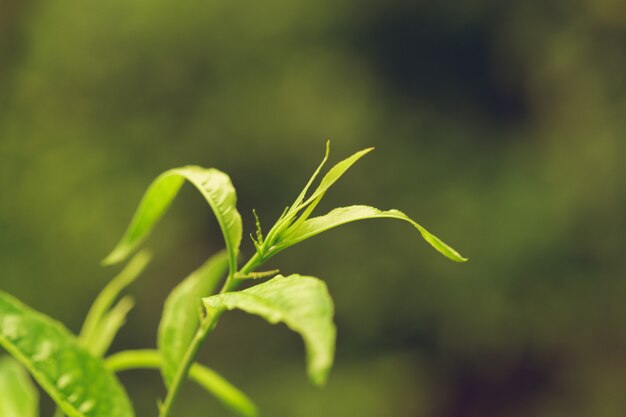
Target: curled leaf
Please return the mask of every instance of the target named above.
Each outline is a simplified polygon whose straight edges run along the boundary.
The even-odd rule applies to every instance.
[[[223,311],[237,309],[262,317],[272,324],[283,322],[291,329],[302,336],[307,352],[307,368],[310,379],[316,385],[324,385],[333,362],[336,336],[336,330],[333,322],[334,306],[324,282],[316,278],[308,276],[292,275],[286,277],[279,275],[268,281],[238,292],[232,292],[216,295],[203,299],[208,320],[218,317]]]
[[[241,217],[236,208],[236,193],[229,177],[225,173],[213,168],[207,169],[196,166],[187,166],[168,170],[155,179],[144,195],[134,216],[123,237],[114,249],[104,260],[103,264],[112,264],[122,261],[144,241],[157,223],[167,210],[186,179],[193,184],[206,200],[212,209],[217,219],[221,229],[229,256],[229,263],[231,274],[235,273],[237,269],[237,259],[242,236],[242,222]]]

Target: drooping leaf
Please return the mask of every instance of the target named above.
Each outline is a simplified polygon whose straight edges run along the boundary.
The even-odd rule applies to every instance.
[[[157,344],[163,356],[163,364],[162,371],[166,384],[170,384],[199,326],[199,318],[202,306],[201,299],[213,293],[218,283],[228,269],[228,253],[221,252],[208,259],[204,264],[179,284],[170,294],[166,300],[162,317],[159,327]]]
[[[92,346],[97,344],[99,349],[107,350],[115,335],[106,332],[102,332],[103,327],[113,331],[115,326],[114,323],[107,323],[108,319],[120,324],[117,329],[121,326],[120,315],[123,306],[128,306],[128,300],[117,308],[118,314],[110,314],[109,310],[121,292],[138,278],[150,261],[151,257],[148,251],[141,251],[135,255],[122,271],[112,280],[109,282],[96,298],[87,315],[80,333],[79,338],[80,342],[90,350],[90,352],[94,353]],[[105,334],[112,339],[107,342],[103,342],[99,340]]]
[[[144,195],[134,216],[129,226],[121,240],[111,253],[106,257],[103,263],[108,264],[116,263],[124,259],[143,242],[158,221],[168,209],[185,180],[193,184],[204,197],[214,212],[222,231],[229,256],[231,274],[235,274],[237,267],[237,258],[242,237],[242,224],[241,217],[236,208],[236,193],[228,175],[216,169],[207,169],[196,166],[187,166],[166,171],[154,180]]]
[[[421,234],[424,239],[434,248],[448,258],[456,262],[468,261],[454,249],[429,232],[422,226],[411,219],[405,214],[397,210],[382,211],[373,207],[361,205],[345,207],[335,209],[325,215],[308,219],[297,228],[282,238],[281,249],[297,243],[330,229],[350,222],[367,219],[380,218],[389,218],[403,220],[408,222],[414,226]]]
[[[258,410],[254,403],[246,395],[216,372],[195,362],[190,369],[189,378],[197,383],[213,395],[227,408],[244,417],[254,417],[258,415]],[[163,366],[164,360],[162,356],[159,352],[152,350],[137,350],[135,351],[126,351],[120,352],[107,358],[106,364],[109,369],[115,372],[119,372],[132,369],[145,369],[147,368],[158,369]]]
[[[28,374],[21,365],[7,355],[0,358],[0,417],[38,417],[39,412],[38,409],[39,394],[36,388],[33,384]]]
[[[333,321],[334,307],[326,286],[324,282],[316,278],[307,276],[293,275],[286,277],[279,275],[266,282],[241,291],[220,294],[203,299],[208,319],[219,316],[224,310],[239,309],[262,317],[272,324],[283,322],[290,328],[302,336],[307,352],[307,368],[310,379],[315,385],[324,385],[333,362],[336,336],[336,331]]]
[[[9,295],[0,291],[0,345],[26,368],[37,382],[50,396],[68,417],[132,417],[134,413],[129,400],[123,388],[114,375],[104,367],[103,362],[89,354],[69,331],[59,323],[42,314],[31,309]]]

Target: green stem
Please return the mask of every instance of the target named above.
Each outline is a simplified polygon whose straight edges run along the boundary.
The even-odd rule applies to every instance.
[[[190,369],[195,360],[201,345],[211,331],[216,325],[219,315],[217,315],[206,321],[201,324],[184,356],[182,361],[170,386],[165,400],[160,410],[159,417],[169,417],[173,404],[178,396],[184,380],[186,379]],[[240,280],[234,279],[235,274],[248,274],[261,265],[273,255],[267,253],[264,257],[257,251],[241,269],[234,274],[230,273],[219,294],[234,290],[239,285]]]
[[[248,260],[248,262],[236,273],[238,274],[245,275],[251,272],[258,267],[264,263],[269,257],[264,257],[257,252]],[[234,279],[234,276],[229,275],[225,283],[220,292],[220,294],[226,292],[234,290],[239,284],[239,280]]]
[[[189,378],[214,395],[224,406],[241,415],[247,417],[256,417],[258,414],[258,410],[255,404],[251,401],[249,397],[214,371],[195,362],[189,370]],[[106,367],[113,372],[120,372],[135,369],[160,369],[163,364],[163,357],[158,351],[152,350],[131,350],[120,352],[110,356],[106,360]]]
[[[108,369],[116,373],[133,369],[156,369],[160,368],[163,362],[162,356],[158,351],[145,349],[147,350],[133,350],[118,352],[106,358],[105,364]]]
[[[216,315],[209,319],[204,319],[191,342],[189,347],[187,350],[171,384],[164,402],[160,410],[159,417],[167,417],[170,415],[172,407],[182,387],[183,382],[187,377],[189,370],[194,362],[200,347],[210,332],[215,326],[220,315]]]

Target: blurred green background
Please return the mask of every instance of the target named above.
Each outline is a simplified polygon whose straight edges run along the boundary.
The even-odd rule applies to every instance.
[[[331,138],[333,162],[369,145],[377,148],[330,191],[318,213],[338,205],[358,203],[401,209],[472,259],[467,265],[453,264],[433,251],[405,224],[383,221],[354,224],[303,243],[276,257],[270,266],[325,278],[335,298],[339,333],[336,365],[326,389],[313,389],[305,378],[302,342],[288,330],[239,313],[226,315],[202,351],[202,361],[223,373],[257,400],[265,417],[517,417],[623,417],[626,413],[626,172],[626,5],[618,0],[518,1],[459,0],[442,2],[329,0],[207,1],[80,1],[0,0],[0,286],[77,331],[91,300],[117,270],[101,268],[99,262],[121,235],[145,187],[160,171],[187,163],[214,166],[232,175],[247,233],[253,231],[252,207],[267,227],[295,197],[322,156],[325,139]],[[156,254],[150,269],[131,290],[138,303],[113,349],[153,347],[162,303],[169,290],[223,244],[217,225],[200,196],[187,186],[147,244]],[[136,401],[138,416],[156,415],[156,399],[164,394],[158,373],[137,372],[122,375]],[[186,389],[175,415],[187,417],[231,415],[191,383]],[[250,255],[253,246],[245,240],[244,252]]]

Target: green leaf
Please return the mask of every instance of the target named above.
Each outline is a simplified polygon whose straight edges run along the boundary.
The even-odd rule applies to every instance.
[[[38,407],[39,395],[28,374],[21,365],[9,357],[0,357],[0,417],[38,417],[39,412]]]
[[[189,378],[201,386],[216,397],[224,406],[232,411],[245,417],[254,417],[258,415],[258,410],[255,404],[242,392],[236,387],[223,378],[221,375],[211,369],[196,363],[190,369]]]
[[[190,369],[189,378],[201,386],[216,397],[224,406],[232,411],[245,417],[254,417],[258,415],[258,410],[254,403],[246,395],[216,372],[195,362]],[[106,363],[107,367],[114,372],[118,372],[133,369],[144,369],[149,368],[158,369],[162,367],[164,362],[162,356],[159,352],[151,350],[137,350],[135,351],[126,351],[120,352],[106,359]]]
[[[283,322],[290,328],[302,336],[307,352],[307,368],[310,379],[315,385],[324,385],[333,362],[336,334],[336,330],[333,321],[334,307],[326,286],[324,282],[316,278],[307,276],[293,275],[286,277],[279,275],[266,282],[238,292],[233,292],[216,295],[203,299],[209,321],[217,317],[225,310],[239,309],[262,317],[272,324]]]
[[[330,150],[330,142],[328,141],[326,145],[326,152],[322,161],[306,185],[292,205],[276,223],[268,235],[264,249],[270,248],[286,231],[289,232],[295,229],[307,219],[323,197],[326,192],[335,182],[339,180],[348,169],[361,158],[375,148],[368,148],[360,151],[341,161],[332,167],[322,179],[319,185],[308,199],[303,202],[307,192],[310,187],[326,162],[328,158]],[[305,209],[298,219],[294,221],[298,212]],[[264,251],[260,251],[262,255],[265,255]]]
[[[323,167],[327,161],[329,156],[330,150],[330,141],[327,141],[326,146],[325,155],[322,161],[317,168],[313,174],[304,188],[294,202],[291,207],[292,210],[297,209],[300,205],[306,196],[308,190]]]
[[[237,271],[237,259],[242,236],[242,222],[241,217],[236,208],[236,193],[228,175],[216,169],[207,169],[196,166],[187,166],[166,171],[154,180],[144,195],[134,216],[122,239],[110,254],[104,259],[103,263],[110,264],[122,261],[145,240],[157,222],[166,212],[185,180],[193,184],[204,197],[214,212],[222,231],[229,256],[231,275]]]
[[[107,352],[121,327],[125,324],[127,315],[134,306],[134,302],[131,296],[125,296],[103,317],[98,327],[97,334],[88,348],[88,351],[97,357],[101,357]]]
[[[59,323],[42,314],[31,309],[9,295],[0,291],[0,345],[24,366],[68,417],[132,417],[134,413],[129,400],[123,388],[116,378],[105,368],[103,362],[89,354],[69,331]]]
[[[104,353],[109,346],[116,334],[117,333],[110,334],[111,330],[118,330],[123,322],[124,318],[119,315],[124,311],[124,306],[132,307],[127,300],[116,307],[117,313],[111,313],[109,310],[121,292],[138,278],[150,261],[151,257],[148,251],[141,251],[135,255],[123,270],[112,280],[107,285],[99,294],[89,310],[80,333],[79,339],[82,344],[87,347],[90,352],[94,353],[98,350],[102,351],[98,356]],[[105,336],[111,340],[105,341],[100,340]],[[92,347],[98,345],[97,349]],[[128,310],[122,315],[125,316]],[[115,327],[117,322],[117,329]]]
[[[335,182],[339,180],[348,169],[361,158],[375,149],[372,147],[360,151],[341,161],[332,167],[322,179],[318,187],[312,194],[300,207],[304,207],[314,201],[325,193]]]
[[[162,317],[159,327],[157,344],[164,358],[162,372],[167,385],[171,383],[199,326],[199,319],[202,308],[201,299],[213,293],[219,281],[225,274],[228,268],[228,253],[220,252],[208,260],[177,286],[170,294],[166,300]]]
[[[350,222],[367,219],[380,218],[389,218],[403,220],[408,222],[418,229],[424,239],[434,248],[445,256],[454,261],[459,262],[468,261],[454,249],[429,232],[422,226],[411,219],[405,214],[397,210],[382,211],[373,207],[361,205],[352,206],[335,209],[325,215],[309,219],[283,237],[280,250],[309,238],[330,229]]]

